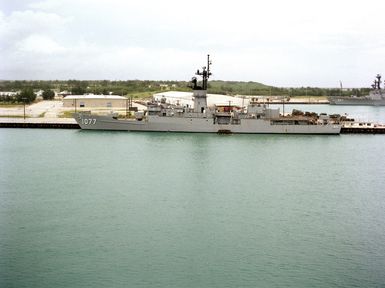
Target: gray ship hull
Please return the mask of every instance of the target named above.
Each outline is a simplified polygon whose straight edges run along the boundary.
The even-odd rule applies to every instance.
[[[332,97],[334,98],[329,98],[329,100],[330,104],[335,105],[353,105],[372,106],[384,106],[385,104],[385,99],[378,99],[374,100],[374,99],[361,98],[357,97],[358,98],[350,97],[335,97],[337,98]]]
[[[89,114],[76,113],[74,117],[82,129],[89,130],[109,130],[132,131],[174,132],[216,133],[233,133],[256,134],[339,134],[342,126],[338,124],[319,124],[315,125],[301,124],[293,125],[285,123],[279,124],[275,124],[272,120],[262,119],[241,119],[238,124],[222,124],[214,123],[214,118],[196,117],[176,117],[152,116],[140,121],[132,119],[116,119],[111,116],[101,116]]]

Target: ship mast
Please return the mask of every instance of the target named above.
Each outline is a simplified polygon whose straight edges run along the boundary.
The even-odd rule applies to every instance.
[[[193,87],[191,87],[195,90],[207,90],[208,79],[212,74],[210,71],[210,66],[212,63],[210,59],[210,55],[207,55],[207,68],[206,66],[202,67],[202,71],[199,70],[199,68],[195,74],[195,75],[203,77],[202,78],[202,86],[198,86],[197,83],[197,81],[195,77],[192,79]]]
[[[378,80],[374,82],[377,83],[376,88],[380,90],[381,89],[380,84],[381,86],[381,75],[379,74],[378,73],[376,77],[377,79]]]
[[[212,64],[210,59],[210,55],[207,55],[207,68],[205,65],[200,72],[199,68],[194,75],[201,76],[202,78],[202,86],[198,86],[198,82],[196,77],[193,77],[191,81],[191,86],[194,92],[193,91],[194,105],[194,112],[201,113],[205,113],[207,110],[207,95],[208,81],[209,77],[213,74],[210,71],[210,65]]]

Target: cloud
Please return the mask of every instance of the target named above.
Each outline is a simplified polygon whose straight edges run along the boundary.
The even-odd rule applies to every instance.
[[[49,37],[40,35],[32,34],[24,39],[17,43],[17,50],[27,53],[42,54],[49,54],[60,53],[65,52],[66,49],[50,38]]]
[[[385,23],[382,13],[384,4],[378,0],[358,1],[305,1],[301,0],[285,1],[281,0],[265,1],[238,0],[237,2],[224,0],[220,2],[199,0],[191,2],[171,0],[157,1],[153,0],[131,1],[116,0],[104,1],[78,0],[46,0],[42,1],[28,1],[21,5],[9,7],[6,13],[0,13],[0,48],[4,64],[0,69],[0,78],[33,78],[128,79],[172,79],[183,80],[191,76],[190,72],[204,64],[206,53],[212,54],[214,63],[213,70],[215,79],[256,81],[283,86],[297,86],[308,85],[336,86],[339,80],[346,80],[346,86],[362,86],[385,66],[385,33],[381,28]],[[37,68],[42,65],[49,67],[50,73]]]
[[[69,20],[56,14],[52,13],[39,12],[27,10],[28,11],[14,11],[11,15],[7,16],[2,15],[0,19],[0,36],[1,40],[0,45],[0,50],[9,50],[11,51],[20,46],[20,42],[26,41],[31,36],[36,34],[43,35],[47,37],[56,37],[58,38],[65,34],[65,30],[63,29]]]

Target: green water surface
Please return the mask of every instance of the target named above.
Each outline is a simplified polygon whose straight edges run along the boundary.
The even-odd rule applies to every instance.
[[[385,287],[385,135],[300,136],[270,135],[227,135],[113,132],[65,130],[0,129],[0,287]]]

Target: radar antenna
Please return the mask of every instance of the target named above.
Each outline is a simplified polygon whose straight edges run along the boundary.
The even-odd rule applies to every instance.
[[[193,77],[192,81],[192,88],[195,90],[207,90],[207,87],[208,79],[212,74],[210,71],[210,66],[212,63],[210,59],[210,55],[207,55],[207,68],[206,66],[202,67],[202,71],[201,71],[198,69],[195,74],[195,75],[202,76],[202,86],[198,86],[196,77]]]

